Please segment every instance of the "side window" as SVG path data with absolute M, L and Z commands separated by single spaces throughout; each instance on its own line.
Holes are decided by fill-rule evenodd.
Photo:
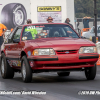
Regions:
M 100 33 L 100 27 L 98 27 L 97 32 L 98 33 Z
M 22 29 L 21 28 L 17 30 L 14 35 L 13 39 L 20 39 L 21 31 Z
M 11 32 L 8 37 L 5 41 L 4 43 L 6 44 L 7 43 L 11 43 L 12 41 L 13 32 Z
M 94 26 L 91 31 L 91 33 L 94 33 Z

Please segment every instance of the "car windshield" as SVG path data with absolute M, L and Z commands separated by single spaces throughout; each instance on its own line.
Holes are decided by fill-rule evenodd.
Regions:
M 37 25 L 25 26 L 23 32 L 22 36 L 22 40 L 29 40 L 39 38 L 46 38 L 61 37 L 68 37 L 75 38 L 79 38 L 79 37 L 75 31 L 69 26 L 68 25 L 64 25 L 58 24 L 60 25 L 56 24 L 45 24 L 47 25 L 43 24 L 45 25 Z

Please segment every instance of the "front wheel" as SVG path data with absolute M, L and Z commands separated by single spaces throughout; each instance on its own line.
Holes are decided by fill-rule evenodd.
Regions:
M 89 80 L 94 80 L 94 79 L 96 75 L 96 65 L 95 63 L 94 67 L 91 67 L 85 68 L 85 75 L 88 81 Z
M 32 80 L 32 71 L 31 67 L 30 67 L 26 56 L 24 56 L 22 57 L 21 68 L 21 72 L 23 81 L 27 83 L 27 82 L 31 82 Z

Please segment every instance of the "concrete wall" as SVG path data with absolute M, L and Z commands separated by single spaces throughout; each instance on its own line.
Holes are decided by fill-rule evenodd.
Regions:
M 66 6 L 67 12 L 65 13 L 67 13 L 66 17 L 69 18 L 70 18 L 70 22 L 74 27 L 75 29 L 74 15 L 75 17 L 74 12 L 74 0 L 67 0 L 67 5 Z

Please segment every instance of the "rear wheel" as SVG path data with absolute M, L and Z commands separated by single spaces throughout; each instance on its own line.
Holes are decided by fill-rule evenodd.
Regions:
M 6 79 L 9 78 L 13 78 L 14 76 L 14 71 L 10 66 L 7 61 L 4 53 L 2 53 L 1 56 L 1 74 L 2 78 Z
M 58 76 L 69 76 L 70 74 L 70 72 L 57 72 Z
M 96 75 L 96 65 L 95 63 L 94 67 L 91 67 L 85 68 L 85 75 L 88 81 L 89 80 L 94 80 L 94 79 Z
M 32 80 L 32 71 L 31 67 L 30 67 L 26 56 L 23 56 L 22 59 L 21 69 L 22 77 L 23 81 L 27 83 L 27 82 L 31 82 Z

